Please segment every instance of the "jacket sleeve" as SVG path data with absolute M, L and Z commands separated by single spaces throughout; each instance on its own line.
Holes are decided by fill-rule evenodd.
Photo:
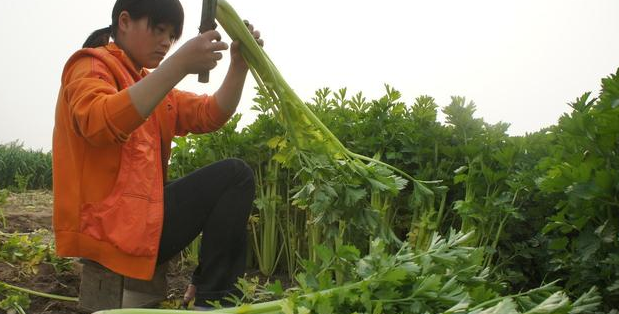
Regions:
M 94 146 L 102 146 L 112 144 L 120 144 L 125 142 L 129 139 L 129 135 L 145 121 L 139 114 L 132 103 L 127 89 L 119 91 L 116 86 L 116 81 L 107 66 L 99 59 L 92 57 L 85 57 L 77 59 L 73 64 L 68 66 L 63 77 L 63 96 L 69 106 L 68 110 L 72 123 L 71 127 L 75 133 L 84 138 Z
M 203 95 L 199 95 L 189 92 L 174 89 L 172 92 L 177 107 L 176 114 L 175 135 L 183 136 L 190 132 L 196 134 L 211 132 L 218 130 L 230 119 L 231 115 L 223 113 L 219 107 L 214 96 Z

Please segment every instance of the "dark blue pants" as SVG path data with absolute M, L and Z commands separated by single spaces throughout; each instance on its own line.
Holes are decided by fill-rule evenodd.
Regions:
M 238 159 L 226 159 L 201 168 L 184 177 L 166 184 L 164 191 L 164 221 L 158 259 L 158 264 L 168 261 L 191 243 L 202 232 L 199 263 L 192 276 L 192 282 L 197 288 L 195 305 L 205 306 L 207 301 L 219 300 L 231 293 L 239 293 L 234 286 L 238 277 L 242 277 L 245 271 L 247 247 L 247 223 L 255 193 L 255 188 L 253 172 L 246 163 Z

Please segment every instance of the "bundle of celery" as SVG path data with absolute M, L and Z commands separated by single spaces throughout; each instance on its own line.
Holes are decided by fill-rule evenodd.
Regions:
M 242 54 L 249 65 L 253 76 L 258 84 L 261 95 L 265 97 L 276 117 L 286 131 L 288 136 L 295 148 L 327 155 L 334 159 L 347 163 L 353 171 L 365 172 L 363 169 L 365 165 L 362 161 L 378 164 L 393 170 L 409 180 L 419 184 L 420 182 L 404 172 L 390 165 L 369 157 L 354 153 L 346 148 L 315 115 L 290 87 L 262 48 L 258 45 L 242 20 L 226 0 L 218 1 L 217 20 L 229 36 L 234 40 L 239 40 L 242 44 Z
M 397 194 L 409 183 L 403 177 L 413 184 L 417 192 L 432 198 L 434 192 L 423 184 L 431 182 L 418 180 L 396 168 L 379 160 L 351 152 L 338 139 L 316 116 L 287 83 L 263 49 L 257 43 L 244 23 L 227 1 L 218 1 L 217 20 L 231 38 L 241 42 L 241 52 L 249 67 L 258 85 L 259 96 L 256 100 L 262 107 L 270 110 L 285 131 L 286 138 L 268 145 L 279 151 L 273 158 L 288 168 L 300 169 L 295 176 L 303 184 L 292 198 L 293 205 L 299 208 L 308 210 L 308 247 L 313 248 L 319 243 L 328 242 L 334 247 L 345 243 L 344 236 L 350 230 L 360 230 L 368 236 L 380 236 L 394 243 L 399 243 L 400 239 L 394 235 L 385 213 L 368 202 L 370 195 L 381 193 Z M 310 259 L 316 260 L 316 253 L 310 249 Z
M 369 255 L 360 259 L 352 248 L 345 253 L 332 252 L 323 255 L 325 265 L 333 265 L 336 259 L 347 259 L 351 267 L 345 267 L 350 280 L 340 286 L 331 280 L 322 267 L 309 267 L 307 272 L 297 277 L 301 288 L 291 290 L 283 299 L 257 304 L 246 304 L 233 308 L 218 309 L 208 312 L 213 314 L 234 313 L 256 314 L 261 313 L 306 314 L 312 313 L 325 314 L 365 313 L 370 314 L 422 313 L 515 314 L 574 314 L 595 313 L 601 299 L 594 288 L 573 302 L 561 291 L 551 283 L 538 288 L 512 295 L 504 296 L 497 292 L 497 284 L 488 280 L 488 270 L 481 268 L 482 256 L 479 249 L 461 246 L 472 234 L 452 233 L 446 240 L 435 234 L 427 251 L 415 254 L 406 243 L 396 254 L 389 254 L 382 241 L 373 241 Z M 170 314 L 187 313 L 187 311 L 126 309 L 102 311 L 97 314 Z

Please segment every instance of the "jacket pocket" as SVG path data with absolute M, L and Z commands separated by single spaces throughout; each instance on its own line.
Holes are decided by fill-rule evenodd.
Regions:
M 159 152 L 156 140 L 143 130 L 138 130 L 132 134 L 132 139 L 122 148 L 121 164 L 115 185 L 111 193 L 101 202 L 83 204 L 80 213 L 81 232 L 101 241 L 108 242 L 122 251 L 133 256 L 153 256 L 157 254 L 163 217 L 163 189 Z
M 156 255 L 158 247 L 158 235 L 160 230 L 151 222 L 154 217 L 148 216 L 158 212 L 157 206 L 162 206 L 161 203 L 151 202 L 147 199 L 125 194 L 120 197 L 112 206 L 106 206 L 104 202 L 95 204 L 87 203 L 82 206 L 81 215 L 82 232 L 98 240 L 108 242 L 122 251 L 133 256 L 152 256 Z

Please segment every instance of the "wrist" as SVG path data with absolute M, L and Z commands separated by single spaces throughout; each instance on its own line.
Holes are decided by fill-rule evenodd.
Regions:
M 175 58 L 174 56 L 170 56 L 170 57 L 163 61 L 150 75 L 157 73 L 157 76 L 168 83 L 173 87 L 179 82 L 188 74 L 187 69 L 187 65 L 183 62 L 182 58 Z
M 236 61 L 232 60 L 230 64 L 229 71 L 233 72 L 237 72 L 242 74 L 244 73 L 245 74 L 249 71 L 249 67 L 245 61 L 244 60 L 240 61 Z
M 177 54 L 176 53 L 171 55 L 160 64 L 157 69 L 167 69 L 164 71 L 172 71 L 177 72 L 177 74 L 182 76 L 183 77 L 188 74 L 189 74 L 188 70 L 188 66 L 183 62 L 183 58 L 177 56 Z

